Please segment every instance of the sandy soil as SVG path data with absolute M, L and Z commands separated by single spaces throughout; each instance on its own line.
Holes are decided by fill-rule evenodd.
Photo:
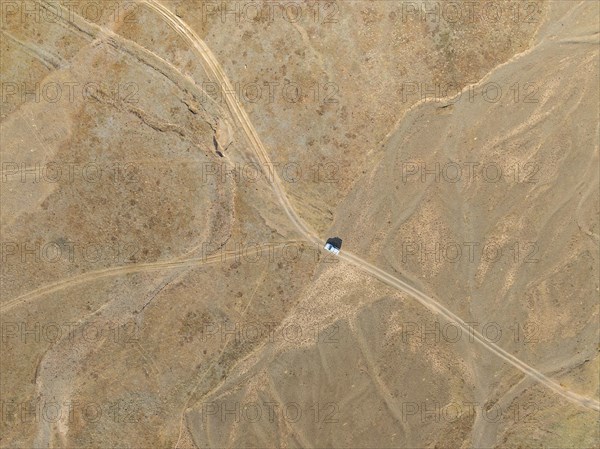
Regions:
M 279 3 L 166 1 L 130 2 L 75 2 L 70 11 L 56 2 L 2 2 L 1 53 L 1 277 L 0 448 L 215 448 L 586 448 L 599 447 L 599 205 L 598 83 L 599 5 L 591 1 L 487 2 L 315 1 Z M 319 248 L 330 235 L 343 238 L 342 258 L 329 255 Z

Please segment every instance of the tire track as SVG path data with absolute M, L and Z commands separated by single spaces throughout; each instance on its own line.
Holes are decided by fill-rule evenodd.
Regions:
M 358 268 L 371 274 L 383 282 L 414 297 L 417 301 L 439 316 L 456 323 L 465 331 L 469 330 L 465 322 L 444 306 L 425 294 L 410 285 L 349 252 L 341 252 L 339 257 Z M 171 27 L 191 45 L 206 64 L 207 68 L 226 91 L 234 91 L 224 71 L 209 48 L 185 22 L 156 0 L 140 0 L 145 4 L 164 18 Z M 571 402 L 589 409 L 600 411 L 600 404 L 597 400 L 580 395 L 567 389 L 495 344 L 488 341 L 478 332 L 473 332 L 476 341 L 491 352 L 521 371 L 525 375 L 529 376 Z M 267 152 L 249 118 L 235 97 L 227 95 L 225 100 L 229 111 L 241 127 L 254 150 L 263 167 L 268 167 L 272 165 Z M 320 244 L 323 240 L 319 238 L 297 214 L 291 205 L 284 191 L 280 178 L 275 172 L 271 179 L 271 184 L 282 207 L 290 220 L 301 234 L 310 242 Z M 511 59 L 492 70 L 507 65 L 516 58 Z M 535 47 L 518 55 L 520 57 L 532 51 Z M 491 72 L 485 75 L 490 77 Z
M 4 303 L 0 307 L 0 312 L 4 313 L 18 306 L 47 295 L 71 287 L 94 281 L 100 279 L 124 274 L 128 274 L 151 271 L 170 270 L 186 267 L 194 267 L 213 264 L 220 261 L 224 262 L 240 256 L 240 252 L 236 250 L 232 250 L 209 256 L 179 260 L 173 260 L 140 264 L 129 266 L 121 266 L 98 270 L 69 278 L 50 284 L 41 287 Z M 276 247 L 280 247 L 292 243 L 305 243 L 304 241 L 290 240 L 289 241 L 279 242 L 275 244 L 268 244 Z M 259 246 L 247 251 L 246 255 L 254 255 L 262 252 L 263 248 Z

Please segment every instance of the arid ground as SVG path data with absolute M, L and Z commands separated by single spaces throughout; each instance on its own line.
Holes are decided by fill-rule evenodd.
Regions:
M 0 0 L 1 165 L 0 448 L 432 448 L 523 448 L 588 449 L 600 447 L 599 241 L 600 227 L 599 158 L 599 3 L 595 1 L 462 1 L 312 0 L 268 1 L 148 0 Z M 339 257 L 322 250 L 328 236 L 344 240 Z

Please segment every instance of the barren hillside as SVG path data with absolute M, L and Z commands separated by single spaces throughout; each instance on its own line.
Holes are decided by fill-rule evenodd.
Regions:
M 480 2 L 356 0 L 268 2 L 169 0 L 167 1 L 1 1 L 1 269 L 0 448 L 538 448 L 585 449 L 599 446 L 600 355 L 599 350 L 599 4 L 591 1 Z M 326 239 L 335 236 L 344 240 L 339 256 L 322 249 Z

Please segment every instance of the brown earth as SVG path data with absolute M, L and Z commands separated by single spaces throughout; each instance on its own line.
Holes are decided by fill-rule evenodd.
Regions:
M 592 448 L 600 445 L 596 404 L 600 396 L 598 330 L 600 199 L 598 188 L 598 3 L 585 1 L 495 2 L 308 1 L 274 3 L 169 1 L 160 2 L 187 24 L 213 52 L 236 91 L 226 93 L 188 41 L 146 4 L 75 1 L 70 14 L 55 2 L 1 2 L 1 234 L 2 250 L 0 394 L 2 398 L 0 447 L 195 448 L 215 447 L 452 448 Z M 297 214 L 323 238 L 340 235 L 344 248 L 425 292 L 505 350 L 588 401 L 574 405 L 476 343 L 455 324 L 444 321 L 403 293 L 307 242 L 284 212 L 266 170 L 229 107 L 226 95 L 233 95 L 249 116 Z

